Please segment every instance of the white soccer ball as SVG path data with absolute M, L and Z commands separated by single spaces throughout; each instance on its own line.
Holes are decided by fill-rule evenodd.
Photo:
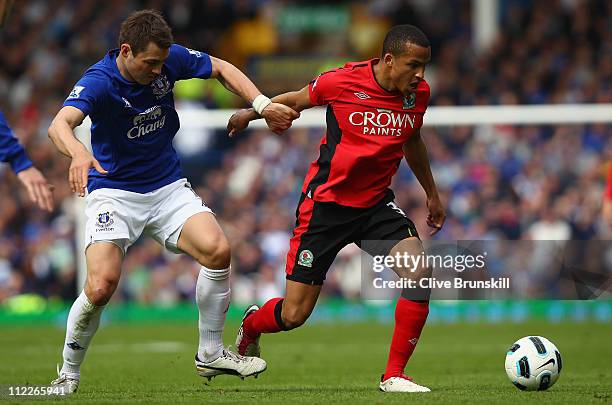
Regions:
M 519 389 L 528 391 L 545 390 L 551 387 L 558 380 L 562 367 L 562 361 L 560 352 L 554 344 L 544 337 L 538 336 L 528 336 L 520 339 L 511 346 L 506 355 L 505 366 L 507 375 L 511 382 Z

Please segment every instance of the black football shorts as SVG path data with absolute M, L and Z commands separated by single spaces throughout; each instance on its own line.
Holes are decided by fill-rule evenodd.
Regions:
M 312 285 L 323 285 L 328 270 L 339 251 L 348 244 L 355 243 L 370 255 L 387 255 L 398 242 L 409 237 L 419 237 L 415 225 L 394 202 L 394 195 L 391 190 L 387 190 L 385 197 L 371 208 L 359 208 L 343 206 L 332 202 L 318 202 L 302 194 L 296 213 L 296 224 L 287 257 L 286 270 L 286 279 Z M 369 243 L 362 244 L 362 240 Z

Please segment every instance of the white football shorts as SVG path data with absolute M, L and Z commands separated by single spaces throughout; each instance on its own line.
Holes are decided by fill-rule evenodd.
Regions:
M 186 179 L 181 179 L 170 184 L 148 193 L 143 194 L 117 189 L 104 188 L 95 190 L 86 196 L 86 248 L 93 243 L 101 241 L 107 241 L 117 244 L 125 252 L 140 237 L 143 232 L 154 238 L 160 244 L 175 253 L 182 253 L 176 246 L 183 226 L 190 217 L 201 212 L 212 212 L 210 208 L 205 205 L 200 197 L 195 193 Z

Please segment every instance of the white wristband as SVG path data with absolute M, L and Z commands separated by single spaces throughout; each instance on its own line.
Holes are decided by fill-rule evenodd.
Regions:
M 272 102 L 271 99 L 262 94 L 259 94 L 254 100 L 252 104 L 253 107 L 258 114 L 261 115 L 264 109 Z

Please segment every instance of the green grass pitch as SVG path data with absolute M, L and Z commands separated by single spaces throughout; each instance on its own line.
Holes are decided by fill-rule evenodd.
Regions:
M 268 363 L 268 370 L 257 379 L 249 378 L 243 381 L 235 377 L 225 376 L 217 377 L 209 384 L 195 374 L 193 359 L 197 337 L 195 323 L 165 323 L 116 324 L 102 327 L 94 339 L 82 369 L 82 379 L 78 394 L 63 400 L 67 403 L 132 403 L 155 404 L 210 403 L 302 403 L 309 404 L 348 403 L 381 404 L 398 403 L 441 404 L 545 403 L 550 404 L 612 404 L 612 324 L 531 322 L 523 323 L 427 325 L 407 371 L 418 382 L 430 387 L 433 392 L 421 394 L 389 394 L 378 392 L 377 384 L 384 366 L 392 327 L 375 323 L 361 324 L 309 324 L 291 332 L 262 337 L 262 354 Z M 47 384 L 54 376 L 63 340 L 63 332 L 59 327 L 11 326 L 2 325 L 0 331 L 0 384 Z M 506 349 L 518 338 L 531 333 L 549 337 L 559 348 L 563 356 L 564 367 L 558 383 L 547 392 L 522 392 L 513 387 L 506 377 L 503 366 Z M 237 324 L 226 326 L 225 344 L 233 342 Z

